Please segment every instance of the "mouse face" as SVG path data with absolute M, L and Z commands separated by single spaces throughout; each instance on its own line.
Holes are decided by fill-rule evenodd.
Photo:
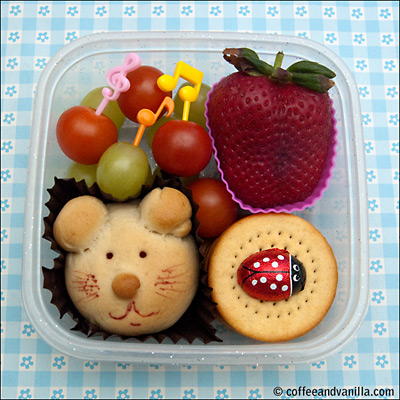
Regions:
M 85 222 L 75 234 L 68 236 L 68 226 L 62 229 L 66 215 L 60 215 L 60 219 L 54 230 L 56 240 L 59 244 L 69 248 L 66 258 L 65 271 L 65 281 L 68 292 L 75 306 L 84 317 L 105 331 L 128 336 L 158 332 L 171 326 L 179 319 L 189 306 L 195 294 L 198 283 L 199 266 L 197 245 L 188 233 L 191 225 L 187 224 L 187 215 L 182 216 L 179 211 L 181 221 L 171 223 L 167 219 L 176 219 L 172 210 L 168 216 L 168 202 L 161 201 L 160 193 L 154 194 L 141 202 L 104 205 L 95 201 L 100 211 L 96 217 L 81 217 Z M 80 210 L 90 208 L 90 204 L 78 204 Z M 162 218 L 156 217 L 160 206 L 163 210 Z M 77 236 L 79 244 L 70 245 Z M 69 226 L 74 218 L 70 216 L 67 220 Z M 84 201 L 93 202 L 93 197 Z M 79 222 L 74 221 L 73 225 L 78 226 Z M 158 208 L 153 212 L 154 207 Z

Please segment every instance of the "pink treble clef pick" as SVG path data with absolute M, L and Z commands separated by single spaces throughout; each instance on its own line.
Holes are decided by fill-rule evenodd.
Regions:
M 104 98 L 96 110 L 95 114 L 100 115 L 104 110 L 110 100 L 113 101 L 117 100 L 121 92 L 127 91 L 130 87 L 130 82 L 126 77 L 127 73 L 139 68 L 141 64 L 141 60 L 139 56 L 135 53 L 128 53 L 122 66 L 117 66 L 112 68 L 108 71 L 106 75 L 106 79 L 108 83 L 113 89 L 107 87 L 103 88 L 102 93 Z

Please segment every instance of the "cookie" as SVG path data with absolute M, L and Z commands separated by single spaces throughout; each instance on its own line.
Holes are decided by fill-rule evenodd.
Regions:
M 251 215 L 236 222 L 217 239 L 210 250 L 206 265 L 208 273 L 208 284 L 212 289 L 211 295 L 220 318 L 238 333 L 260 341 L 276 342 L 290 340 L 305 334 L 319 324 L 330 309 L 336 293 L 338 276 L 336 259 L 330 246 L 322 234 L 310 223 L 295 215 L 270 213 Z M 268 290 L 283 288 L 288 292 L 293 281 L 293 267 L 298 271 L 300 263 L 304 267 L 305 281 L 300 289 L 288 296 L 278 297 L 282 300 L 268 300 Z M 253 264 L 253 270 L 249 275 L 253 277 L 256 285 L 269 285 L 264 298 L 253 294 L 252 289 L 245 290 L 242 268 L 247 268 L 252 256 L 258 258 Z M 264 251 L 278 248 L 283 253 L 288 253 L 293 257 L 293 261 L 285 261 L 285 269 L 278 267 L 277 260 L 271 267 L 271 260 L 265 256 Z M 286 284 L 279 286 L 276 278 L 279 274 L 278 281 L 286 280 Z M 284 260 L 284 256 L 278 253 L 273 256 Z M 257 269 L 265 272 L 254 276 Z M 275 266 L 280 270 L 280 274 L 273 270 Z M 284 272 L 291 277 L 286 279 Z
M 154 189 L 142 199 L 123 203 L 104 203 L 95 197 L 87 196 L 76 197 L 65 204 L 54 223 L 54 233 L 59 246 L 67 251 L 65 265 L 65 285 L 73 304 L 84 318 L 104 331 L 125 336 L 134 336 L 159 332 L 169 328 L 178 321 L 189 307 L 196 293 L 199 279 L 199 258 L 198 249 L 193 237 L 190 233 L 192 209 L 188 198 L 176 189 L 167 187 Z

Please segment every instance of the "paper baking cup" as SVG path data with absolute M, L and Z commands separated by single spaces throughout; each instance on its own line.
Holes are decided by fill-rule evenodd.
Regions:
M 167 337 L 176 343 L 182 339 L 190 343 L 197 339 L 205 343 L 222 341 L 215 334 L 216 329 L 210 324 L 215 318 L 213 314 L 214 305 L 208 294 L 209 289 L 203 282 L 205 273 L 201 268 L 199 287 L 194 299 L 188 309 L 178 321 L 171 327 L 158 333 L 133 336 L 125 336 L 113 334 L 102 330 L 95 325 L 87 321 L 78 311 L 69 297 L 64 280 L 64 267 L 66 252 L 59 247 L 53 236 L 53 224 L 58 214 L 66 203 L 73 198 L 85 195 L 90 195 L 98 198 L 107 203 L 111 202 L 103 195 L 96 183 L 88 188 L 84 180 L 77 182 L 73 179 L 61 179 L 55 178 L 54 186 L 48 190 L 50 198 L 46 205 L 50 214 L 44 218 L 45 231 L 42 237 L 51 242 L 51 249 L 58 253 L 58 257 L 54 259 L 52 268 L 41 267 L 44 276 L 43 287 L 52 293 L 51 303 L 56 306 L 60 314 L 60 319 L 67 313 L 76 323 L 72 330 L 81 332 L 88 337 L 98 334 L 105 339 L 111 336 L 116 336 L 123 340 L 134 338 L 142 342 L 153 337 L 159 343 L 163 342 Z M 171 187 L 181 191 L 186 195 L 191 203 L 193 211 L 192 220 L 192 233 L 199 247 L 203 244 L 203 240 L 196 234 L 199 223 L 195 216 L 198 207 L 193 201 L 190 190 L 186 188 L 176 179 L 164 179 L 157 176 L 152 186 L 144 186 L 138 199 L 141 199 L 153 189 L 157 187 Z

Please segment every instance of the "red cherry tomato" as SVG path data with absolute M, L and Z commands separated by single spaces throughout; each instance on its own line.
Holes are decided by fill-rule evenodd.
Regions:
M 200 223 L 198 231 L 199 236 L 206 238 L 212 238 L 218 236 L 224 231 L 235 221 L 237 216 L 238 206 L 233 200 L 224 183 L 218 180 L 211 178 L 202 178 L 190 183 L 187 187 L 192 190 L 193 200 L 200 206 L 196 215 Z
M 152 146 L 153 155 L 156 162 L 162 169 L 171 174 L 186 177 L 197 174 L 205 168 L 210 160 L 212 155 L 212 145 L 211 140 L 206 130 L 198 124 L 190 121 L 174 120 L 170 120 L 161 126 L 157 131 L 153 139 Z
M 157 79 L 164 74 L 156 68 L 149 66 L 142 66 L 128 73 L 126 76 L 130 82 L 130 88 L 126 91 L 121 93 L 117 101 L 121 110 L 126 117 L 132 121 L 137 122 L 137 113 L 142 109 L 149 109 L 155 113 L 163 100 L 167 96 L 172 97 L 172 92 L 164 92 L 157 86 Z
M 118 132 L 116 127 L 110 118 L 102 114 L 98 116 L 93 108 L 82 106 L 76 106 L 66 110 L 60 117 L 57 123 L 56 130 L 56 134 L 59 146 L 68 158 L 80 164 L 91 165 L 97 163 L 106 149 L 118 140 Z

